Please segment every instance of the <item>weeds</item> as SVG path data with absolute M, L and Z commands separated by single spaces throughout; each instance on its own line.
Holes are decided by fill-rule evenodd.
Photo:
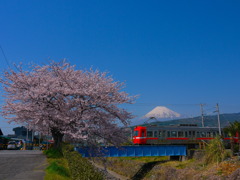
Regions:
M 59 161 L 55 161 L 51 162 L 51 164 L 47 167 L 47 171 L 50 173 L 56 173 L 62 176 L 69 177 L 70 175 L 70 174 L 67 168 L 60 164 Z
M 47 157 L 48 158 L 62 158 L 63 156 L 61 150 L 52 148 L 51 149 L 43 151 L 43 152 Z
M 208 164 L 215 163 L 219 163 L 223 161 L 227 156 L 227 154 L 222 140 L 219 136 L 211 140 L 209 144 L 207 145 L 205 155 L 205 163 Z
M 70 180 L 70 169 L 69 171 L 67 160 L 63 158 L 63 156 L 60 150 L 51 148 L 52 149 L 46 150 L 43 153 L 47 156 L 49 165 L 46 169 L 46 175 L 44 178 L 44 180 Z

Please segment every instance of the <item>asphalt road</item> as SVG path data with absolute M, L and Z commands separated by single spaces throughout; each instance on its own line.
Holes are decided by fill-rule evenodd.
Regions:
M 0 150 L 0 180 L 43 180 L 45 175 L 44 170 L 47 166 L 47 161 L 45 155 L 43 155 L 41 151 L 37 150 Z

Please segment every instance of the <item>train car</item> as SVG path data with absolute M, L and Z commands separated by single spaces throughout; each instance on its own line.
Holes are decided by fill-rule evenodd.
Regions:
M 166 126 L 138 126 L 134 128 L 133 135 L 133 143 L 136 145 L 159 145 L 163 144 L 168 145 L 168 144 L 175 145 L 187 145 L 191 147 L 194 147 L 200 143 L 198 142 L 208 141 L 219 135 L 219 129 L 216 127 L 199 127 L 195 124 L 178 124 L 180 125 Z M 228 137 L 222 130 L 221 132 L 224 140 L 228 143 L 230 142 L 230 137 Z

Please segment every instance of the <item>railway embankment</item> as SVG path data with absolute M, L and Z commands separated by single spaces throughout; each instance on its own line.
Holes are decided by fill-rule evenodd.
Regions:
M 238 157 L 233 157 L 226 160 L 220 163 L 216 163 L 206 164 L 204 158 L 197 155 L 191 159 L 184 161 L 172 161 L 168 160 L 168 157 L 149 157 L 115 158 L 107 158 L 107 168 L 129 179 L 136 180 L 189 180 L 225 180 L 233 180 L 240 179 L 240 162 Z M 95 161 L 95 163 L 101 164 L 101 161 Z

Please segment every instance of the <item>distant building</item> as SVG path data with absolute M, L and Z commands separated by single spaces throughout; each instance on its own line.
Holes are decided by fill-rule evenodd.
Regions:
M 28 133 L 27 132 L 27 128 L 23 126 L 21 127 L 12 128 L 14 129 L 12 130 L 16 133 L 14 134 L 15 138 L 23 139 L 31 139 L 32 139 L 32 131 L 29 131 L 28 129 Z M 28 137 L 29 138 L 27 138 L 27 133 L 28 134 Z

